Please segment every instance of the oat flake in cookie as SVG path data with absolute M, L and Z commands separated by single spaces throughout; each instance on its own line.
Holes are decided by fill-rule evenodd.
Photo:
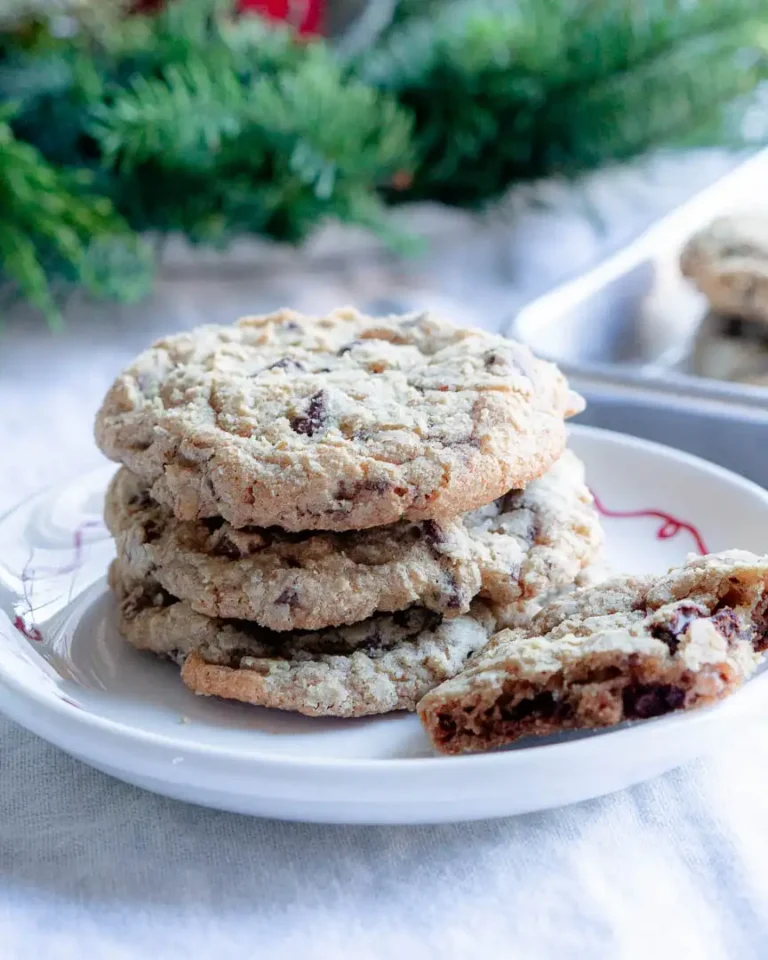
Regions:
M 101 449 L 151 485 L 151 495 L 185 521 L 221 515 L 235 526 L 278 526 L 288 530 L 349 530 L 408 520 L 441 519 L 476 508 L 543 474 L 564 450 L 564 420 L 583 406 L 554 365 L 536 359 L 524 345 L 477 330 L 461 329 L 427 315 L 374 319 L 345 308 L 322 318 L 310 318 L 289 311 L 241 320 L 229 327 L 211 326 L 162 339 L 135 360 L 111 387 L 96 420 L 96 438 Z
M 599 519 L 584 481 L 583 464 L 568 450 L 544 477 L 470 514 L 447 521 L 402 522 L 363 531 L 291 533 L 274 528 L 236 529 L 219 518 L 197 521 L 180 521 L 149 497 L 146 485 L 124 468 L 116 474 L 107 493 L 105 515 L 120 558 L 135 579 L 155 578 L 166 590 L 206 615 L 250 619 L 274 630 L 315 629 L 360 621 L 378 612 L 389 612 L 419 605 L 451 617 L 466 613 L 478 593 L 493 604 L 502 626 L 519 617 L 520 610 L 545 595 L 571 584 L 595 557 L 602 540 Z
M 768 642 L 768 558 L 736 551 L 694 558 L 661 578 L 619 578 L 575 593 L 543 609 L 525 629 L 500 631 L 470 662 L 462 673 L 429 693 L 418 706 L 420 716 L 435 747 L 444 754 L 487 750 L 532 734 L 550 734 L 572 729 L 610 726 L 625 720 L 645 719 L 714 703 L 736 690 L 755 669 Z
M 379 616 L 351 626 L 312 632 L 275 633 L 248 621 L 210 618 L 197 613 L 186 603 L 178 601 L 152 581 L 134 582 L 116 560 L 110 570 L 110 584 L 120 600 L 119 628 L 128 643 L 180 663 L 182 680 L 195 692 L 315 716 L 353 717 L 412 709 L 428 690 L 457 673 L 470 655 L 487 641 L 495 626 L 488 608 L 476 601 L 470 613 L 449 621 L 421 607 Z

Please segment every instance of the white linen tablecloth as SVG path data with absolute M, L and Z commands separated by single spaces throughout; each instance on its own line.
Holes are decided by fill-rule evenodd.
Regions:
M 96 772 L 0 717 L 0 960 L 80 960 L 296 958 L 307 960 L 506 958 L 525 960 L 748 960 L 768 957 L 768 708 L 765 719 L 744 730 L 740 739 L 704 760 L 632 790 L 571 808 L 493 822 L 431 827 L 327 827 L 274 822 L 215 812 L 145 793 Z M 0 506 L 3 510 L 38 487 L 101 462 L 91 440 L 92 415 L 114 374 L 130 356 L 160 333 L 289 301 L 303 307 L 385 298 L 401 282 L 428 301 L 430 285 L 471 305 L 479 322 L 493 326 L 499 290 L 515 267 L 520 297 L 554 279 L 546 271 L 554 248 L 559 271 L 578 267 L 637 220 L 670 203 L 671 192 L 692 189 L 697 178 L 688 173 L 629 190 L 621 177 L 606 207 L 608 227 L 602 235 L 575 215 L 561 219 L 555 233 L 533 214 L 505 247 L 504 232 L 480 228 L 473 242 L 439 250 L 433 265 L 415 281 L 398 267 L 349 269 L 333 276 L 310 267 L 298 280 L 288 267 L 265 277 L 163 278 L 149 303 L 131 309 L 70 303 L 67 332 L 53 338 L 28 319 L 10 318 L 0 338 Z M 712 171 L 695 167 L 701 183 Z

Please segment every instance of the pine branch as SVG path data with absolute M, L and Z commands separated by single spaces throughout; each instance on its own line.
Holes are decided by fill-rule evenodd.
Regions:
M 235 135 L 240 131 L 246 110 L 247 91 L 232 72 L 214 76 L 204 62 L 168 67 L 161 77 L 154 79 L 136 76 L 125 90 L 119 92 L 110 104 L 98 104 L 93 110 L 91 132 L 99 143 L 107 164 L 119 162 L 126 171 L 153 157 L 165 156 L 168 166 L 213 166 L 223 137 Z
M 720 129 L 728 106 L 739 98 L 754 90 L 766 72 L 766 63 L 760 54 L 751 54 L 745 50 L 745 36 L 759 24 L 752 22 L 703 32 L 690 37 L 662 55 L 594 83 L 585 90 L 570 88 L 554 99 L 547 118 L 545 134 L 539 138 L 540 164 L 547 170 L 572 174 L 609 161 L 623 160 L 687 135 L 707 124 L 714 130 Z M 691 66 L 696 61 L 706 66 L 692 74 Z
M 53 168 L 33 147 L 16 139 L 9 124 L 10 110 L 0 116 L 0 260 L 4 277 L 14 282 L 25 297 L 45 314 L 51 326 L 57 326 L 60 318 L 49 280 L 52 273 L 70 278 L 98 294 L 106 292 L 94 267 L 94 254 L 98 254 L 99 247 L 121 245 L 127 259 L 141 259 L 143 252 L 114 211 L 109 199 L 85 192 L 88 177 Z M 110 281 L 109 294 L 129 296 L 144 292 L 135 286 L 131 289 L 117 287 Z
M 484 203 L 503 193 L 511 183 L 559 174 L 574 176 L 604 162 L 630 157 L 666 144 L 705 126 L 713 127 L 740 96 L 754 90 L 767 73 L 764 54 L 748 55 L 768 14 L 768 0 L 649 0 L 642 4 L 612 0 L 522 0 L 513 6 L 486 0 L 464 0 L 440 8 L 433 20 L 412 18 L 391 32 L 386 45 L 359 67 L 370 83 L 391 91 L 415 113 L 416 145 L 420 162 L 411 190 L 389 197 L 394 201 L 424 197 L 460 205 Z
M 104 295 L 138 294 L 148 275 L 147 253 L 132 231 L 181 232 L 192 241 L 222 244 L 245 232 L 296 243 L 329 217 L 364 225 L 399 243 L 386 222 L 389 204 L 421 198 L 466 206 L 488 203 L 516 183 L 554 175 L 577 176 L 590 168 L 708 133 L 725 143 L 722 121 L 750 99 L 766 76 L 765 34 L 768 0 L 413 0 L 400 0 L 393 20 L 373 50 L 343 64 L 326 42 L 298 43 L 291 32 L 234 12 L 235 0 L 170 0 L 158 14 L 124 17 L 123 0 L 59 0 L 78 29 L 66 36 L 55 26 L 59 8 L 32 0 L 4 0 L 23 15 L 0 34 L 0 106 L 13 104 L 15 113 L 0 115 L 0 265 L 50 318 L 56 315 L 51 283 L 77 281 Z
M 567 19 L 563 55 L 559 58 L 551 77 L 560 85 L 595 82 L 645 66 L 677 50 L 692 38 L 740 30 L 743 44 L 753 43 L 756 35 L 752 30 L 752 25 L 764 21 L 768 7 L 765 0 L 696 0 L 695 4 L 684 0 L 644 0 L 643 4 L 612 2 L 608 0 L 592 0 Z M 695 61 L 690 65 L 697 70 Z
M 158 80 L 138 80 L 94 111 L 93 133 L 105 156 L 116 164 L 122 175 L 135 174 L 132 184 L 139 196 L 121 195 L 120 205 L 135 226 L 165 230 L 182 228 L 194 238 L 220 241 L 244 229 L 291 241 L 299 240 L 326 215 L 354 219 L 361 193 L 368 195 L 368 209 L 376 204 L 376 189 L 409 159 L 410 121 L 391 98 L 347 77 L 323 47 L 305 47 L 297 67 L 241 85 L 231 71 L 216 75 L 202 63 L 170 69 Z

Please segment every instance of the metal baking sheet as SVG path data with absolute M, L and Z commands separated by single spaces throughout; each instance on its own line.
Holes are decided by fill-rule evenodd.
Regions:
M 588 380 L 574 375 L 571 380 L 574 386 L 587 400 L 587 408 L 574 422 L 626 433 L 668 445 L 704 458 L 736 472 L 768 488 L 768 414 L 764 409 L 697 398 L 681 397 L 667 391 L 632 387 L 617 382 Z
M 753 198 L 763 196 L 768 176 L 768 150 L 757 154 L 642 235 L 635 242 L 585 274 L 523 307 L 508 325 L 507 334 L 527 343 L 538 355 L 555 360 L 589 402 L 580 422 L 625 432 L 667 444 L 707 458 L 768 487 L 768 388 L 694 375 L 692 358 L 707 305 L 680 275 L 677 264 L 680 248 L 694 231 L 719 214 L 753 205 Z
M 761 151 L 644 233 L 635 242 L 590 271 L 523 307 L 508 325 L 507 334 L 528 343 L 537 354 L 555 360 L 569 375 L 660 389 L 681 396 L 709 398 L 768 409 L 768 388 L 696 375 L 692 358 L 707 303 L 679 273 L 678 256 L 683 244 L 693 232 L 722 212 L 754 207 L 754 199 L 765 195 L 764 185 L 768 178 L 768 151 Z

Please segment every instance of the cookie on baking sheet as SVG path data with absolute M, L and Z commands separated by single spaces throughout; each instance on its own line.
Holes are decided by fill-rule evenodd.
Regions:
M 378 612 L 390 612 L 417 605 L 454 617 L 466 612 L 476 594 L 491 602 L 505 626 L 533 601 L 574 582 L 581 570 L 593 561 L 603 539 L 599 519 L 584 481 L 583 464 L 568 450 L 545 476 L 473 513 L 447 521 L 403 522 L 362 531 L 291 533 L 274 528 L 236 529 L 218 517 L 202 521 L 180 521 L 150 498 L 147 486 L 124 468 L 116 474 L 107 493 L 105 514 L 108 527 L 116 539 L 118 554 L 135 579 L 151 578 L 205 615 L 253 620 L 273 630 L 311 630 L 358 622 Z
M 531 734 L 545 735 L 572 729 L 602 727 L 715 703 L 739 687 L 753 673 L 768 642 L 768 558 L 737 551 L 694 558 L 660 578 L 621 577 L 574 593 L 542 610 L 525 629 L 501 631 L 473 658 L 461 674 L 430 692 L 417 707 L 435 748 L 447 754 L 492 749 Z
M 700 321 L 691 346 L 690 371 L 696 375 L 752 385 L 768 385 L 768 324 L 757 321 L 719 315 L 711 311 Z
M 721 217 L 693 236 L 686 245 L 681 255 L 680 262 L 682 273 L 691 279 L 707 298 L 714 312 L 727 316 L 739 317 L 768 324 L 768 211 L 763 215 L 738 215 Z
M 381 614 L 355 625 L 312 632 L 275 633 L 248 621 L 211 618 L 195 612 L 189 604 L 177 600 L 150 580 L 138 582 L 127 575 L 117 560 L 110 569 L 110 584 L 120 600 L 119 626 L 124 638 L 134 646 L 174 660 L 180 664 L 183 682 L 196 693 L 216 696 L 313 716 L 353 717 L 412 709 L 428 690 L 459 672 L 469 656 L 486 642 L 496 626 L 490 611 L 480 601 L 474 604 L 470 613 L 448 621 L 422 608 L 412 608 L 389 615 Z
M 561 454 L 565 443 L 564 419 L 584 406 L 554 365 L 536 359 L 524 345 L 475 329 L 462 329 L 424 314 L 374 319 L 343 308 L 318 319 L 285 310 L 268 316 L 245 318 L 228 327 L 209 326 L 161 340 L 134 361 L 110 388 L 96 420 L 96 441 L 107 456 L 122 463 L 151 485 L 151 495 L 185 521 L 221 515 L 236 527 L 276 525 L 288 530 L 350 530 L 407 520 L 444 519 L 485 504 L 543 474 Z

